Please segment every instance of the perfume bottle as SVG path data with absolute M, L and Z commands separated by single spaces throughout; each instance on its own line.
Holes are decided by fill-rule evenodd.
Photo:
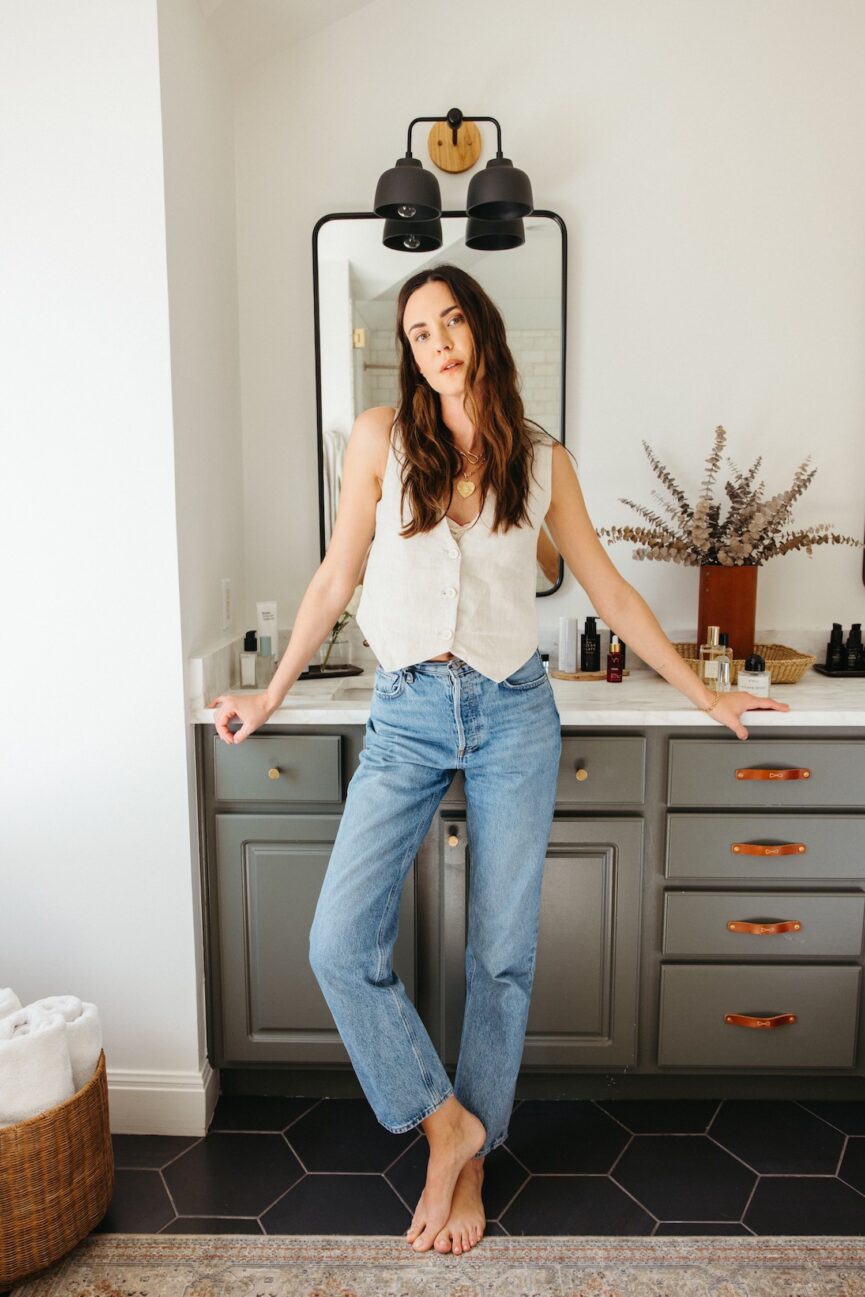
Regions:
M 729 645 L 729 636 L 727 632 L 719 632 L 719 645 L 726 651 L 717 658 L 717 677 L 715 688 L 718 693 L 731 691 L 732 667 L 733 660 L 732 651 Z
M 608 682 L 621 682 L 623 678 L 620 645 L 617 637 L 614 633 L 611 638 L 609 650 L 607 657 L 606 678 Z
M 765 660 L 760 654 L 752 654 L 745 660 L 744 669 L 738 672 L 737 683 L 741 689 L 749 692 L 759 697 L 770 697 L 769 688 L 771 680 L 771 672 L 765 669 Z
M 698 673 L 700 678 L 710 688 L 717 691 L 718 671 L 718 660 L 725 652 L 719 641 L 720 627 L 710 625 L 707 629 L 708 640 L 699 646 L 698 657 Z
M 580 637 L 581 655 L 579 668 L 583 671 L 600 671 L 600 643 L 595 616 L 587 616 L 585 620 L 585 628 Z

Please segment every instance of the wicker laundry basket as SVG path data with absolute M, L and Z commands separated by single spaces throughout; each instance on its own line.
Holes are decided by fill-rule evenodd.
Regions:
M 114 1162 L 109 1123 L 108 1091 L 104 1050 L 101 1054 L 93 1077 L 71 1097 L 29 1119 L 0 1128 L 0 1291 L 59 1259 L 79 1243 L 105 1215 L 114 1191 Z

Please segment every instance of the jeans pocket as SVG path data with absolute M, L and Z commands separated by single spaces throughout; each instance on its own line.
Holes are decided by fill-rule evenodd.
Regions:
M 545 683 L 549 684 L 549 679 L 540 654 L 540 650 L 536 650 L 529 659 L 512 673 L 500 682 L 503 688 L 514 690 L 528 690 L 539 687 Z
M 373 688 L 377 697 L 391 699 L 398 697 L 402 694 L 405 684 L 405 670 L 385 671 L 381 666 L 377 666 L 375 671 Z

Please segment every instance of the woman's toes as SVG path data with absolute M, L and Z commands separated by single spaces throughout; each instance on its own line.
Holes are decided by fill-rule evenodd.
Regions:
M 435 1249 L 441 1252 L 449 1252 L 451 1249 L 451 1238 L 447 1232 L 443 1229 L 436 1238 L 434 1244 Z

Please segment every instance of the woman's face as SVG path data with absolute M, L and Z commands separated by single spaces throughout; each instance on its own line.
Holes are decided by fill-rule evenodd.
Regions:
M 420 374 L 434 390 L 442 395 L 460 396 L 465 390 L 465 373 L 474 351 L 473 340 L 468 324 L 449 286 L 442 281 L 429 281 L 414 291 L 407 301 L 402 324 Z

